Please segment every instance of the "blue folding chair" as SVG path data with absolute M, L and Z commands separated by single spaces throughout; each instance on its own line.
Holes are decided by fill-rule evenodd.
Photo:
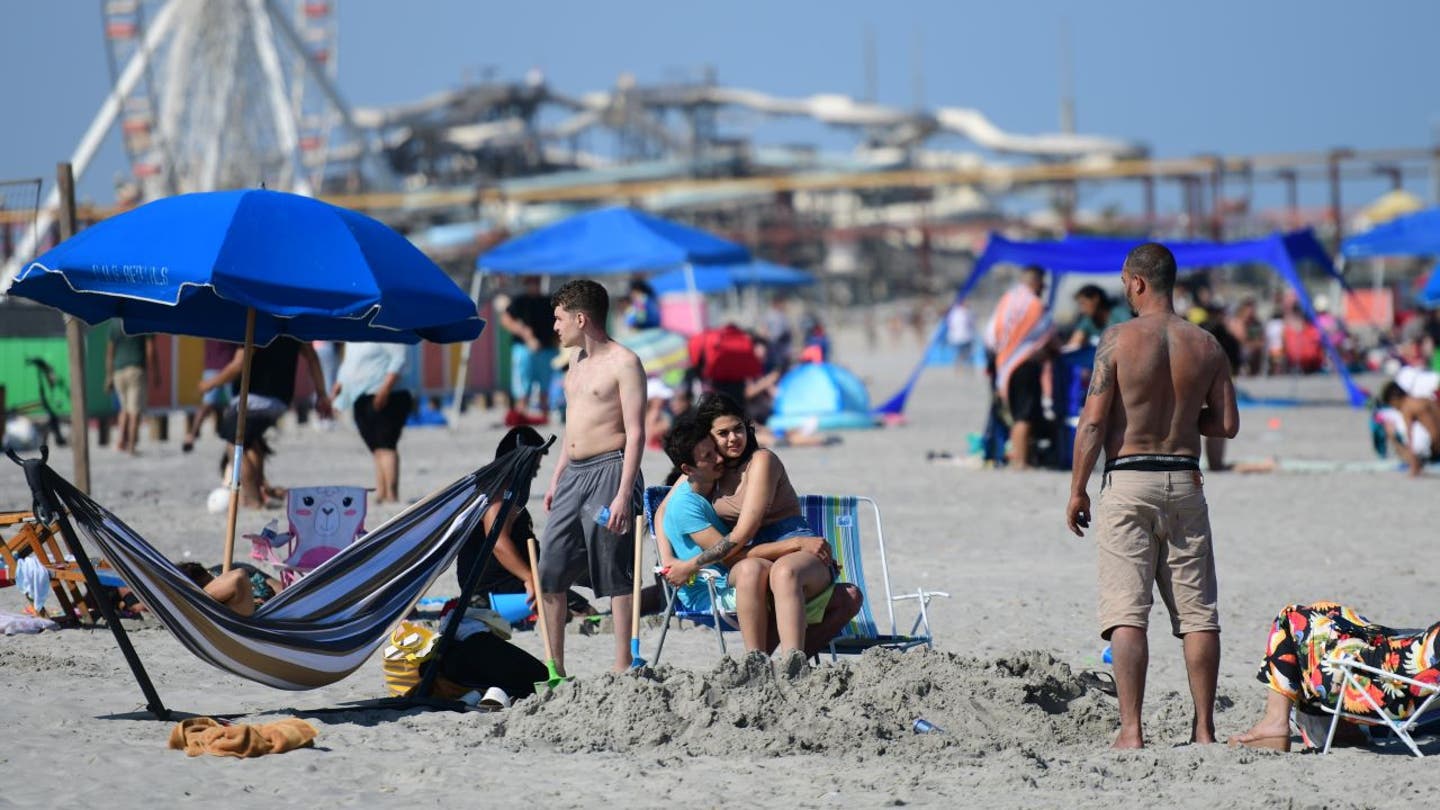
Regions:
M 656 666 L 659 662 L 672 617 L 685 620 L 714 630 L 721 656 L 726 654 L 724 631 L 739 631 L 738 621 L 732 614 L 722 613 L 719 609 L 714 573 L 703 568 L 697 576 L 707 585 L 710 597 L 710 609 L 706 611 L 693 611 L 685 608 L 678 598 L 677 589 L 660 575 L 661 568 L 657 567 L 655 572 L 664 592 L 666 607 L 662 629 L 651 664 Z M 666 486 L 647 487 L 643 496 L 643 523 L 635 528 L 637 532 L 648 532 L 655 548 L 657 561 L 674 556 L 673 549 L 669 555 L 661 554 L 659 533 L 655 529 L 654 520 L 656 512 L 671 488 Z

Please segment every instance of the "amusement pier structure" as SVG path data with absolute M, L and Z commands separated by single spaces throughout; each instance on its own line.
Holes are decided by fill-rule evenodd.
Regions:
M 622 75 L 609 90 L 574 94 L 551 87 L 537 70 L 512 83 L 486 79 L 391 108 L 352 107 L 337 87 L 337 7 L 329 0 L 104 0 L 101 7 L 113 88 L 69 158 L 77 175 L 85 173 L 103 140 L 118 129 L 129 161 L 129 174 L 117 187 L 117 208 L 175 193 L 261 185 L 321 196 L 348 207 L 366 210 L 400 228 L 434 256 L 459 270 L 496 234 L 528 228 L 599 203 L 632 203 L 741 238 L 767 258 L 842 275 L 890 264 L 889 276 L 927 276 L 931 250 L 970 249 L 984 229 L 1014 220 L 1016 195 L 1028 195 L 1027 224 L 1053 232 L 1106 225 L 1079 204 L 1081 188 L 1112 181 L 1137 185 L 1142 212 L 1121 225 L 1210 238 L 1310 222 L 1340 232 L 1342 182 L 1386 176 L 1399 189 L 1406 174 L 1437 176 L 1435 148 L 1156 159 L 1137 141 L 1074 133 L 1072 101 L 1061 100 L 1061 133 L 1007 133 L 978 110 L 959 107 L 902 108 L 830 93 L 791 99 L 722 85 L 712 71 L 694 81 L 649 85 Z M 57 198 L 53 192 L 37 212 L 0 211 L 2 290 L 19 263 L 50 241 Z M 776 118 L 803 119 L 853 134 L 854 148 L 836 153 L 809 146 L 766 146 L 753 137 L 760 123 Z M 1283 183 L 1287 205 L 1278 218 L 1262 219 L 1249 203 L 1258 182 Z M 1323 207 L 1300 208 L 1301 183 L 1328 184 Z M 1179 215 L 1157 214 L 1157 186 L 1179 190 Z M 80 215 L 93 221 L 116 209 L 90 207 Z

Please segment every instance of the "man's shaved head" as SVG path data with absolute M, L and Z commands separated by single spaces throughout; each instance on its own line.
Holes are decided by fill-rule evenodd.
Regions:
M 1131 275 L 1143 278 L 1148 286 L 1154 289 L 1158 295 L 1167 296 L 1172 293 L 1176 282 L 1177 270 L 1175 258 L 1169 249 L 1159 243 L 1144 243 L 1131 250 L 1124 261 L 1124 267 Z

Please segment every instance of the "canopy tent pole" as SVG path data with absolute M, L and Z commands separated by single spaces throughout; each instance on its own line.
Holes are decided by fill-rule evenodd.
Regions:
M 244 453 L 245 433 L 254 346 L 256 311 L 253 306 L 247 309 L 241 380 L 241 386 L 237 408 L 237 418 L 235 442 L 232 460 L 230 491 L 224 549 L 222 563 L 222 573 L 226 573 L 232 568 L 235 535 L 240 499 L 241 473 Z
M 687 294 L 689 298 L 692 320 L 697 334 L 704 331 L 702 327 L 701 304 L 698 298 L 699 293 L 692 262 L 685 262 L 684 269 L 687 287 Z
M 460 350 L 460 359 L 455 378 L 450 411 L 449 427 L 452 431 L 458 424 L 458 420 L 462 410 L 462 400 L 468 381 L 468 372 L 472 350 L 475 340 L 462 343 Z M 477 311 L 480 292 L 483 281 L 483 271 L 477 268 L 472 277 L 469 292 L 471 301 L 476 303 Z

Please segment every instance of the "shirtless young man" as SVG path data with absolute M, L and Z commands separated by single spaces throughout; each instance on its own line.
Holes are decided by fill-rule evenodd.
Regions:
M 628 534 L 641 503 L 643 483 L 639 471 L 645 440 L 643 419 L 646 401 L 646 376 L 637 355 L 608 337 L 605 327 L 609 304 L 606 289 L 592 280 L 572 280 L 553 294 L 555 328 L 561 347 L 576 351 L 565 376 L 566 414 L 564 446 L 543 503 L 549 515 L 540 547 L 539 578 L 546 609 L 547 628 L 557 669 L 564 673 L 564 626 L 567 615 L 567 591 L 585 571 L 597 597 L 610 597 L 616 646 L 615 671 L 622 671 L 630 666 L 633 543 Z M 596 515 L 608 507 L 609 516 L 602 526 L 596 521 Z
M 1174 634 L 1182 639 L 1194 711 L 1192 742 L 1214 742 L 1213 713 L 1220 653 L 1216 579 L 1207 508 L 1199 464 L 1202 436 L 1235 437 L 1240 422 L 1228 360 L 1214 336 L 1175 314 L 1172 299 L 1177 264 L 1167 248 L 1151 242 L 1131 250 L 1120 274 L 1127 301 L 1138 317 L 1103 331 L 1075 440 L 1071 495 L 1066 509 L 1069 529 L 1080 537 L 1092 518 L 1087 483 L 1103 446 L 1107 458 L 1096 520 L 1102 638 L 1111 641 L 1121 726 L 1114 748 L 1143 747 L 1141 716 L 1148 659 L 1147 625 L 1156 583 L 1170 614 Z

